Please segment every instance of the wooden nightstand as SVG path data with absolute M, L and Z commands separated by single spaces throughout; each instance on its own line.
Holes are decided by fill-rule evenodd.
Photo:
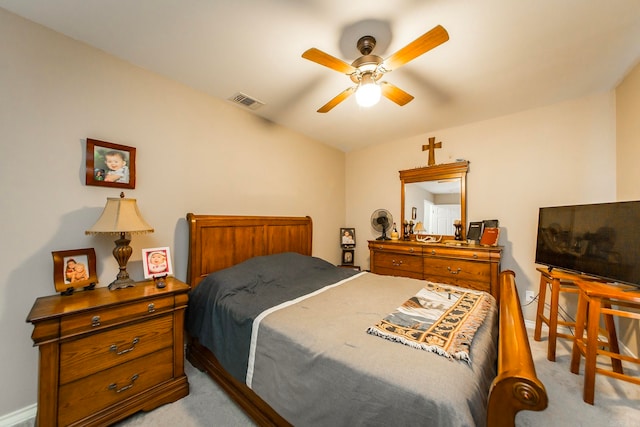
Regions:
M 39 373 L 37 426 L 109 425 L 141 410 L 147 411 L 189 395 L 189 386 L 184 370 L 184 344 L 183 339 L 184 317 L 190 286 L 174 278 L 168 278 L 166 289 L 157 289 L 152 281 L 138 282 L 135 287 L 110 291 L 106 287 L 67 296 L 57 295 L 37 298 L 27 318 L 34 326 L 32 337 L 34 344 L 39 347 Z

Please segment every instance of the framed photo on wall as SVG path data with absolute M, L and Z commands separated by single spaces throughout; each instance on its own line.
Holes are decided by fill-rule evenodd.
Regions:
M 93 289 L 98 281 L 96 269 L 96 257 L 94 248 L 88 248 L 84 249 L 80 249 L 52 252 L 54 267 L 54 283 L 56 291 L 65 294 L 71 294 L 76 289 L 82 288 L 89 289 Z
M 136 171 L 135 163 L 136 157 L 136 148 L 88 138 L 87 137 L 86 150 L 86 185 L 135 189 Z
M 144 277 L 147 279 L 151 279 L 157 277 L 171 275 L 173 274 L 170 251 L 170 247 L 160 247 L 156 248 L 142 249 L 142 256 L 144 272 Z
M 340 228 L 340 240 L 342 248 L 351 248 L 355 247 L 356 243 L 355 230 L 354 228 Z

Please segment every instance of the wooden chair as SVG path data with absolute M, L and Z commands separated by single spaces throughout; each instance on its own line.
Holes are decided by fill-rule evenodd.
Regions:
M 541 341 L 542 323 L 546 324 L 549 328 L 547 359 L 554 362 L 556 358 L 556 342 L 558 337 L 568 339 L 573 341 L 574 335 L 558 332 L 558 327 L 562 326 L 571 328 L 575 328 L 575 322 L 559 319 L 558 313 L 559 301 L 559 297 L 561 292 L 579 294 L 579 289 L 575 284 L 575 280 L 580 278 L 576 275 L 555 269 L 550 271 L 546 268 L 536 268 L 541 274 L 539 289 L 538 302 L 534 334 L 534 340 Z M 549 314 L 547 318 L 545 315 L 546 295 L 547 287 L 550 287 L 551 294 L 550 299 Z
M 635 288 L 623 286 L 614 286 L 598 282 L 578 280 L 577 284 L 580 289 L 576 322 L 576 337 L 573 344 L 571 363 L 571 373 L 579 374 L 581 356 L 585 356 L 585 373 L 583 397 L 584 401 L 590 404 L 594 405 L 595 383 L 595 374 L 597 373 L 636 384 L 640 385 L 640 378 L 627 375 L 623 373 L 622 360 L 640 365 L 640 359 L 620 354 L 613 316 L 617 316 L 640 320 L 640 312 L 633 312 L 628 309 L 640 309 L 640 292 Z M 611 358 L 612 370 L 596 367 L 597 355 L 604 355 Z M 599 337 L 600 316 L 604 317 L 608 333 L 608 343 L 603 342 Z M 585 321 L 586 323 L 586 338 L 584 338 Z M 601 348 L 608 345 L 608 349 Z

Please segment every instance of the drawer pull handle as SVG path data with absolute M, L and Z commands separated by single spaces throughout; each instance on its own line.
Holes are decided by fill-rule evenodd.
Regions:
M 400 261 L 392 260 L 392 265 L 395 266 L 401 266 L 403 263 L 403 261 Z
M 414 252 L 414 248 L 410 248 L 409 250 L 412 254 Z
M 137 337 L 135 337 L 132 342 L 132 343 L 131 347 L 124 350 L 118 351 L 118 347 L 115 343 L 110 346 L 110 351 L 116 353 L 116 355 L 121 355 L 129 352 L 133 350 L 134 350 L 135 346 L 139 343 L 140 339 Z
M 100 316 L 96 315 L 97 316 L 93 316 L 91 322 L 91 326 L 94 327 L 100 326 Z
M 153 313 L 155 310 L 155 304 L 153 303 L 149 303 L 148 306 L 148 311 L 149 313 Z
M 477 259 L 478 258 L 478 254 L 476 253 L 474 253 L 473 256 L 474 259 Z
M 433 255 L 437 254 L 436 253 L 435 249 L 432 249 L 431 254 Z
M 455 271 L 452 270 L 451 267 L 447 267 L 447 270 L 452 274 L 458 274 L 461 270 L 461 268 L 457 268 L 457 270 Z
M 129 389 L 133 386 L 135 381 L 136 381 L 140 375 L 136 374 L 131 377 L 131 382 L 127 385 L 119 389 L 116 387 L 118 387 L 116 383 L 111 383 L 108 387 L 109 390 L 112 390 L 116 392 L 116 393 L 120 393 Z

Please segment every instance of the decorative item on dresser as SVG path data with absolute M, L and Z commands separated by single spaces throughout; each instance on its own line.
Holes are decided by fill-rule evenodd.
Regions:
M 109 425 L 141 410 L 149 411 L 159 406 L 179 399 L 189 394 L 188 380 L 184 372 L 184 343 L 183 339 L 184 317 L 190 286 L 176 279 L 168 277 L 166 289 L 156 289 L 153 281 L 139 282 L 136 286 L 111 293 L 106 287 L 66 296 L 57 295 L 37 298 L 27 318 L 34 326 L 32 338 L 40 353 L 37 425 L 41 427 L 47 426 L 88 425 Z
M 373 273 L 385 275 L 409 277 L 454 285 L 489 292 L 499 301 L 499 278 L 502 246 L 486 247 L 467 245 L 453 245 L 438 243 L 425 243 L 413 241 L 406 242 L 384 241 L 369 241 L 370 257 L 370 269 Z

